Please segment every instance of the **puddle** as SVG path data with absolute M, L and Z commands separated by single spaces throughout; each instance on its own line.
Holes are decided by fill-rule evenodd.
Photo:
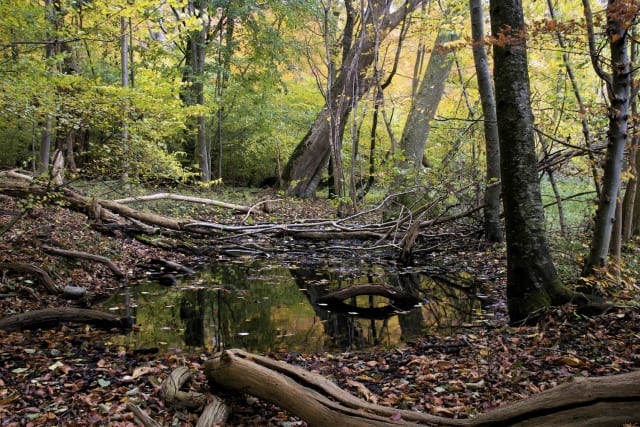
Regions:
M 133 349 L 187 349 L 191 351 L 217 351 L 223 348 L 240 347 L 252 352 L 289 351 L 311 352 L 344 350 L 369 347 L 374 345 L 393 346 L 437 331 L 451 333 L 460 328 L 482 320 L 481 301 L 465 288 L 419 273 L 392 274 L 381 268 L 372 268 L 363 274 L 322 266 L 314 268 L 300 268 L 263 262 L 229 263 L 215 265 L 208 270 L 180 280 L 176 285 L 169 287 L 150 282 L 122 291 L 101 306 L 103 310 L 120 315 L 130 314 L 138 327 L 131 334 L 114 336 L 111 343 Z

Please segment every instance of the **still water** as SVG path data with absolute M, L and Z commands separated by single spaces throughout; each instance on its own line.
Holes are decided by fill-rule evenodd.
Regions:
M 305 267 L 256 261 L 218 264 L 194 275 L 181 278 L 176 285 L 169 287 L 150 282 L 123 290 L 103 305 L 101 309 L 120 315 L 131 314 L 137 327 L 131 334 L 114 336 L 112 341 L 129 349 L 157 349 L 161 351 L 172 349 L 215 351 L 225 348 L 240 347 L 252 352 L 289 351 L 313 352 L 324 351 L 341 351 L 378 345 L 393 346 L 433 332 L 454 332 L 458 327 L 471 325 L 482 318 L 480 301 L 471 289 L 417 272 L 393 273 L 383 267 L 369 267 L 363 272 L 324 265 Z M 349 295 L 361 291 L 374 295 Z

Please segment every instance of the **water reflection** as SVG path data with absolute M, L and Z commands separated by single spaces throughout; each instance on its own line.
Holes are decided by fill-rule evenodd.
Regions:
M 114 343 L 137 349 L 157 348 L 161 350 L 169 348 L 216 351 L 223 348 L 240 347 L 257 353 L 282 350 L 311 352 L 360 348 L 375 345 L 393 346 L 443 328 L 451 330 L 478 319 L 481 304 L 466 288 L 418 273 L 392 274 L 380 268 L 371 268 L 366 274 L 357 276 L 345 271 L 328 267 L 305 268 L 256 262 L 244 263 L 219 264 L 205 272 L 186 278 L 170 289 L 154 282 L 131 288 L 127 301 L 124 292 L 106 303 L 103 308 L 124 315 L 128 306 L 139 329 L 127 335 L 113 337 Z

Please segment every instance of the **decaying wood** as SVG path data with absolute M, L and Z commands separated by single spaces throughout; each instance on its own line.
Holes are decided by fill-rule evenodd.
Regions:
M 205 408 L 199 418 L 196 427 L 211 427 L 224 425 L 230 414 L 231 410 L 229 406 L 224 403 L 219 397 L 213 397 L 213 399 Z
M 350 427 L 403 425 L 409 422 L 427 424 L 437 424 L 446 419 L 426 414 L 379 406 L 361 400 L 341 389 L 328 379 L 283 362 L 252 354 L 237 349 L 227 350 L 205 362 L 204 371 L 212 387 L 219 386 L 248 393 L 276 404 L 305 420 L 311 426 L 337 426 Z M 465 425 L 463 420 L 451 420 L 450 425 Z
M 66 250 L 58 248 L 47 246 L 43 246 L 42 249 L 47 253 L 66 257 L 75 258 L 86 259 L 100 263 L 101 263 L 107 266 L 117 278 L 124 278 L 126 275 L 110 260 L 104 256 L 78 251 Z
M 149 264 L 155 264 L 159 265 L 164 269 L 173 271 L 184 274 L 194 274 L 195 272 L 194 270 L 179 263 L 161 258 L 154 258 L 149 261 Z
M 41 284 L 46 288 L 49 293 L 54 295 L 58 295 L 62 292 L 56 285 L 50 276 L 47 271 L 41 268 L 30 264 L 24 263 L 15 262 L 13 263 L 0 263 L 0 269 L 14 271 L 18 271 L 31 274 L 36 277 Z
M 66 307 L 54 307 L 10 315 L 0 319 L 0 329 L 7 330 L 12 330 L 33 329 L 56 326 L 64 322 L 90 324 L 105 329 L 117 328 L 126 329 L 131 328 L 131 319 L 117 316 L 99 311 L 95 310 Z
M 137 406 L 129 402 L 126 405 L 127 409 L 133 413 L 135 418 L 142 426 L 147 427 L 161 427 L 161 425 L 154 420 L 145 412 Z
M 469 426 L 608 426 L 637 422 L 640 418 L 640 371 L 606 377 L 576 378 L 554 388 L 532 396 L 526 399 L 497 408 L 471 419 L 453 419 L 375 405 L 357 398 L 339 388 L 333 383 L 321 376 L 283 362 L 235 349 L 224 351 L 204 364 L 205 373 L 212 387 L 219 386 L 248 393 L 276 404 L 305 420 L 311 426 L 339 425 L 349 427 L 412 425 Z
M 389 247 L 399 249 L 408 231 L 408 221 L 414 216 L 410 213 L 396 220 L 382 223 L 358 224 L 360 218 L 383 208 L 387 198 L 374 208 L 341 219 L 312 220 L 281 224 L 268 223 L 245 225 L 231 225 L 195 220 L 181 220 L 138 210 L 112 200 L 103 200 L 84 196 L 67 187 L 57 187 L 52 190 L 21 174 L 0 174 L 8 178 L 0 181 L 0 194 L 18 197 L 53 195 L 50 199 L 63 198 L 69 208 L 87 214 L 90 218 L 113 223 L 134 222 L 145 225 L 158 231 L 162 229 L 201 236 L 213 237 L 218 240 L 248 238 L 258 235 L 265 235 L 277 237 L 290 236 L 295 238 L 325 241 L 335 239 L 376 241 L 367 248 Z M 474 208 L 464 213 L 419 222 L 421 233 L 430 227 L 450 221 L 472 213 L 479 208 Z
M 251 207 L 224 202 L 216 200 L 171 193 L 155 193 L 157 194 L 145 195 L 113 200 L 113 202 L 121 204 L 144 201 L 162 200 L 165 199 L 182 201 L 215 206 L 242 212 L 262 213 L 262 210 L 257 207 L 264 202 L 261 202 Z
M 191 379 L 191 371 L 186 367 L 182 366 L 175 369 L 170 375 L 162 384 L 161 389 L 162 394 L 166 403 L 178 409 L 196 409 L 205 405 L 206 401 L 206 397 L 203 393 L 181 391 L 181 387 Z

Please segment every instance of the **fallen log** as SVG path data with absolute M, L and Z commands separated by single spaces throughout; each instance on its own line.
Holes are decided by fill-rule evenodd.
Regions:
M 148 195 L 136 196 L 120 199 L 112 200 L 113 202 L 121 204 L 144 201 L 165 200 L 175 200 L 215 206 L 242 212 L 253 213 L 263 213 L 263 211 L 256 206 L 265 202 L 261 202 L 251 207 L 247 206 L 224 202 L 216 200 L 178 194 L 172 193 L 157 193 Z
M 7 330 L 14 330 L 33 329 L 49 327 L 54 327 L 64 322 L 90 324 L 100 328 L 107 329 L 117 328 L 124 329 L 130 329 L 133 321 L 129 318 L 121 317 L 95 310 L 66 307 L 54 307 L 10 315 L 0 319 L 0 329 Z
M 449 426 L 612 426 L 640 421 L 640 371 L 606 377 L 577 378 L 526 399 L 497 408 L 471 419 L 453 419 L 376 405 L 356 398 L 325 378 L 286 363 L 231 348 L 204 363 L 204 371 L 212 388 L 218 386 L 247 393 L 276 404 L 305 420 L 311 426 L 337 425 L 346 427 L 428 425 Z
M 87 259 L 93 261 L 106 265 L 112 272 L 117 278 L 124 278 L 126 275 L 110 260 L 104 256 L 78 251 L 66 250 L 58 248 L 47 246 L 43 246 L 42 248 L 44 252 L 51 254 L 56 255 L 73 258 Z
M 62 291 L 57 286 L 47 271 L 39 267 L 25 263 L 16 262 L 12 263 L 0 263 L 0 269 L 4 270 L 17 271 L 28 273 L 36 277 L 39 282 L 43 285 L 50 294 L 59 295 Z

